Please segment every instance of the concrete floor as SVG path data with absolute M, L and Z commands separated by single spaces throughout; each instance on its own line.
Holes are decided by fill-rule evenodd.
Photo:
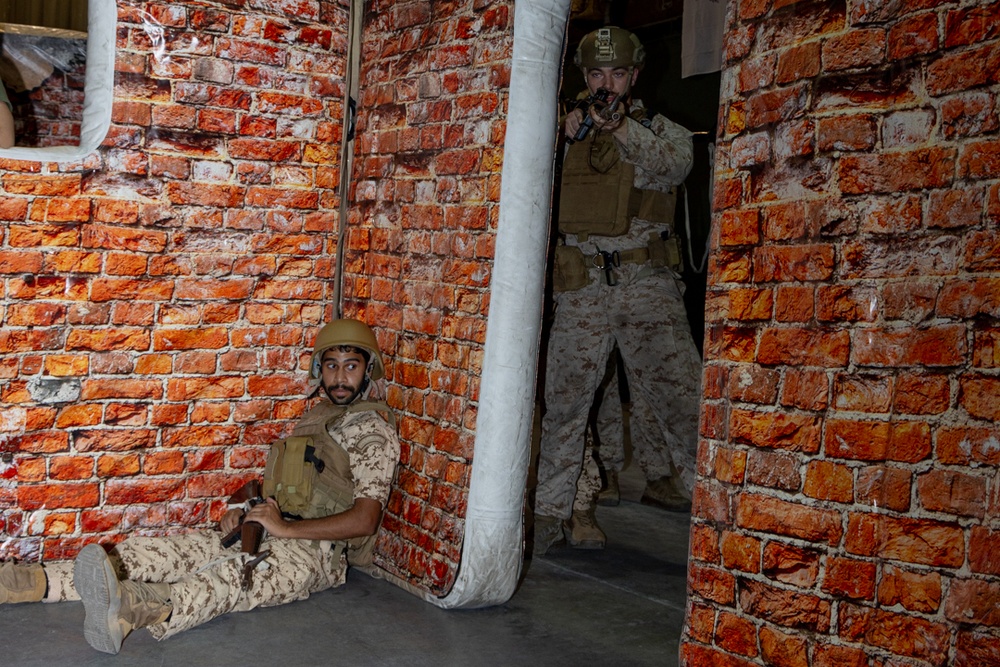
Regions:
M 0 605 L 0 665 L 21 667 L 86 666 L 90 665 L 251 667 L 280 664 L 305 667 L 343 663 L 358 666 L 566 665 L 597 664 L 669 667 L 676 665 L 685 599 L 689 515 L 670 513 L 627 501 L 617 507 L 598 507 L 598 520 L 608 535 L 608 547 L 602 551 L 574 550 L 564 546 L 554 547 L 546 557 L 527 560 L 521 585 L 511 600 L 500 606 L 478 610 L 444 611 L 387 582 L 374 580 L 361 573 L 350 573 L 346 586 L 280 607 L 228 615 L 158 644 L 144 629 L 128 637 L 118 657 L 97 653 L 86 644 L 82 634 L 83 612 L 82 603 Z

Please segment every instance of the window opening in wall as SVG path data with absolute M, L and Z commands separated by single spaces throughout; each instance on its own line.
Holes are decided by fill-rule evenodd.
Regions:
M 29 3 L 15 0 L 0 0 L 0 76 L 9 101 L 10 117 L 0 108 L 0 157 L 35 160 L 72 160 L 84 157 L 99 145 L 109 129 L 113 91 L 114 52 L 117 11 L 114 0 L 38 0 Z M 3 121 L 13 124 L 13 142 L 4 141 Z

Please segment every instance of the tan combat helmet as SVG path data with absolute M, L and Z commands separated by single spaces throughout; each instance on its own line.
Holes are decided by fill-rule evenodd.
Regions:
M 334 347 L 344 345 L 366 349 L 370 354 L 368 366 L 368 375 L 371 380 L 377 380 L 385 376 L 385 369 L 376 338 L 370 327 L 361 321 L 350 319 L 339 319 L 331 322 L 324 326 L 318 334 L 310 362 L 310 379 L 319 380 L 321 376 L 321 364 L 323 353 L 327 350 Z
M 611 67 L 616 68 L 621 67 L 641 69 L 645 61 L 645 50 L 637 36 L 625 29 L 614 26 L 607 26 L 587 34 L 579 43 L 574 59 L 574 64 L 584 70 L 595 68 Z

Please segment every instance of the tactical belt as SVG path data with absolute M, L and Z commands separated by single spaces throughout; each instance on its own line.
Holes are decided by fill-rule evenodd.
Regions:
M 606 270 L 609 262 L 614 266 L 619 266 L 623 263 L 630 264 L 643 264 L 650 260 L 650 254 L 647 247 L 640 247 L 626 250 L 618 250 L 610 252 L 599 251 L 592 256 L 592 263 L 596 268 Z
M 604 271 L 607 284 L 612 286 L 618 283 L 613 270 L 624 263 L 638 265 L 649 264 L 654 270 L 666 267 L 678 272 L 683 271 L 683 261 L 677 237 L 658 234 L 651 231 L 649 240 L 645 246 L 608 252 L 598 249 L 596 253 L 585 255 L 579 246 L 557 245 L 553 271 L 553 287 L 556 292 L 573 291 L 592 283 L 588 273 L 594 268 Z

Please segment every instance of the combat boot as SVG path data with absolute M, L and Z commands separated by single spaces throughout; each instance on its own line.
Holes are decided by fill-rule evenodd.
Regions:
M 84 604 L 85 610 L 84 636 L 87 641 L 94 649 L 107 653 L 117 654 L 120 650 L 123 640 L 131 631 L 167 620 L 172 610 L 169 600 L 169 586 L 165 584 L 151 584 L 133 581 L 120 581 L 106 552 L 99 545 L 89 544 L 81 550 L 74 564 L 74 585 Z
M 597 499 L 597 504 L 603 506 L 618 506 L 620 503 L 620 494 L 618 472 L 613 470 L 606 470 L 606 484 L 598 494 Z
M 680 512 L 689 512 L 692 506 L 691 499 L 685 494 L 678 490 L 677 485 L 680 481 L 674 476 L 665 476 L 655 480 L 647 482 L 641 501 L 644 504 L 655 506 L 669 511 Z
M 582 549 L 604 549 L 606 542 L 606 535 L 597 524 L 593 508 L 586 511 L 574 510 L 570 519 L 565 522 L 564 529 L 566 540 L 573 548 Z
M 533 556 L 541 556 L 545 555 L 549 548 L 562 541 L 563 537 L 562 525 L 563 521 L 557 518 L 543 515 L 535 515 L 534 524 L 534 533 Z
M 17 564 L 10 562 L 2 562 L 0 566 L 0 604 L 28 602 L 38 602 L 43 599 L 46 589 L 46 577 L 42 566 L 38 564 Z

